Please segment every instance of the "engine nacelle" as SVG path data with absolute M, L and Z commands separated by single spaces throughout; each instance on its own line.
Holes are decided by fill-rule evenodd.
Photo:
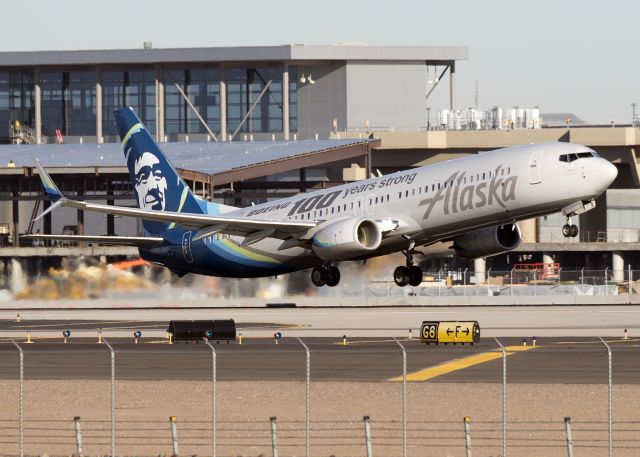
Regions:
M 459 256 L 466 258 L 474 258 L 485 257 L 495 255 L 512 250 L 518 247 L 521 241 L 520 230 L 516 223 L 487 228 L 468 233 L 454 238 L 453 250 L 454 248 Z
M 317 256 L 324 260 L 343 260 L 361 256 L 377 249 L 381 242 L 382 236 L 381 231 L 376 222 L 365 218 L 349 218 L 336 222 L 330 223 L 325 227 L 320 228 L 315 234 L 312 239 L 312 249 Z

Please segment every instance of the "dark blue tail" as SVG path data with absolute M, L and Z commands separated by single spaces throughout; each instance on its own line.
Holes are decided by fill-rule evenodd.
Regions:
M 115 118 L 131 179 L 137 198 L 139 208 L 151 210 L 203 214 L 203 209 L 197 202 L 195 197 L 157 145 L 148 131 L 134 112 L 132 108 L 127 107 L 115 110 Z M 157 234 L 173 227 L 173 224 L 143 220 L 144 229 L 151 234 Z

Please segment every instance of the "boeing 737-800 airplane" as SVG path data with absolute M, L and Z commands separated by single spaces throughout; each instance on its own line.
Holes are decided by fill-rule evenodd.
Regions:
M 125 158 L 139 208 L 111 206 L 72 200 L 62 195 L 39 161 L 37 167 L 45 189 L 54 204 L 40 216 L 60 206 L 142 219 L 144 237 L 36 235 L 31 237 L 138 246 L 141 258 L 167 267 L 177 274 L 195 273 L 214 276 L 242 278 L 272 276 L 312 267 L 311 280 L 317 286 L 336 286 L 341 278 L 337 262 L 366 259 L 396 252 L 405 253 L 407 263 L 395 268 L 394 281 L 400 286 L 421 284 L 423 272 L 412 263 L 416 248 L 440 241 L 453 240 L 453 248 L 461 256 L 472 258 L 494 255 L 514 249 L 520 244 L 520 233 L 515 221 L 561 211 L 568 218 L 562 234 L 575 237 L 579 231 L 570 218 L 594 208 L 596 199 L 617 177 L 616 167 L 585 146 L 566 143 L 535 144 L 506 148 L 294 196 L 245 208 L 238 208 L 206 201 L 194 195 L 169 162 L 131 108 L 121 108 L 115 114 Z

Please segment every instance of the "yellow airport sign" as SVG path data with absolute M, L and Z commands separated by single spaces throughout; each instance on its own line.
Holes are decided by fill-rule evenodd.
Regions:
M 480 328 L 477 321 L 423 321 L 420 334 L 421 342 L 428 344 L 434 343 L 439 344 L 441 343 L 446 344 L 450 343 L 455 344 L 471 344 L 479 342 L 480 336 Z

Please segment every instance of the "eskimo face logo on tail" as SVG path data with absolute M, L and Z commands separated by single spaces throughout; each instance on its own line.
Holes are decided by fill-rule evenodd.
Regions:
M 447 185 L 439 189 L 433 197 L 420 201 L 419 206 L 427 206 L 423 219 L 428 219 L 437 202 L 443 201 L 443 211 L 446 216 L 452 213 L 463 212 L 475 208 L 494 205 L 506 208 L 505 202 L 515 199 L 515 190 L 518 176 L 510 176 L 505 179 L 498 178 L 503 166 L 498 166 L 491 180 L 475 184 L 463 185 L 466 172 L 456 172 L 446 180 Z
M 145 152 L 134 161 L 135 185 L 135 190 L 137 194 L 139 208 L 149 210 L 153 210 L 164 211 L 166 204 L 167 180 L 162 171 L 159 159 L 149 152 Z

